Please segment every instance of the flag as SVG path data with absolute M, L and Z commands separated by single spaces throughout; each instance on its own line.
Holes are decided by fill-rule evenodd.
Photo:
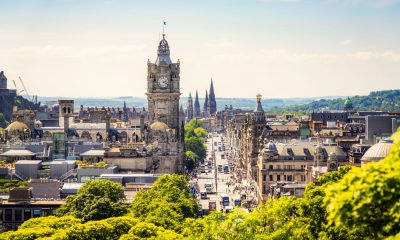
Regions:
M 163 21 L 163 25 L 166 25 L 166 21 Z

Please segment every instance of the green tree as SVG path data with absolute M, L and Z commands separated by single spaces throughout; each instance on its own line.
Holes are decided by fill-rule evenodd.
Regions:
M 57 211 L 58 215 L 70 215 L 80 219 L 84 222 L 91 220 L 98 220 L 113 217 L 121 216 L 127 213 L 129 207 L 124 203 L 125 198 L 123 186 L 118 183 L 107 180 L 91 180 L 86 182 L 78 191 L 77 195 L 68 196 L 65 204 L 60 207 Z
M 369 163 L 361 168 L 353 168 L 341 181 L 327 188 L 327 194 L 325 201 L 327 205 L 328 217 L 330 227 L 351 233 L 358 236 L 358 239 L 382 239 L 396 234 L 400 232 L 400 191 L 400 142 L 397 137 L 391 152 L 385 159 L 378 162 Z
M 132 202 L 132 210 L 133 216 L 146 221 L 165 228 L 168 229 L 181 229 L 181 224 L 185 218 L 197 216 L 198 208 L 197 203 L 191 194 L 189 189 L 188 182 L 183 176 L 174 174 L 172 175 L 163 175 L 155 182 L 150 190 L 144 191 L 139 191 Z
M 189 150 L 197 155 L 199 160 L 202 161 L 206 158 L 207 151 L 203 141 L 202 139 L 195 136 L 190 137 L 186 138 L 185 139 L 185 146 L 188 152 Z
M 191 171 L 198 165 L 198 161 L 199 157 L 193 152 L 189 150 L 190 151 L 186 151 L 185 155 L 186 155 L 185 165 L 186 169 L 190 172 Z

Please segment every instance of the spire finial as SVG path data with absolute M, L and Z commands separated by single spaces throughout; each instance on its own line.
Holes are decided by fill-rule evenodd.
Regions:
M 165 30 L 166 22 L 167 21 L 163 20 L 163 39 L 165 39 Z

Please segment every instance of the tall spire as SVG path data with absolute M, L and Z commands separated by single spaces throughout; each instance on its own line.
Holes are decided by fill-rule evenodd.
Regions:
M 204 117 L 208 116 L 208 92 L 206 89 L 205 100 L 203 107 L 203 113 Z
M 162 39 L 159 43 L 157 54 L 157 58 L 155 64 L 157 65 L 164 64 L 168 65 L 172 63 L 171 59 L 170 58 L 170 50 L 169 45 L 166 39 L 165 38 L 164 25 L 165 27 L 166 23 L 167 22 L 163 21 L 163 35 Z
M 201 117 L 201 113 L 199 100 L 198 95 L 198 91 L 196 90 L 195 100 L 194 105 L 194 117 L 197 118 Z
M 255 119 L 257 122 L 261 122 L 265 120 L 264 112 L 261 101 L 262 97 L 262 95 L 261 94 L 257 94 L 256 97 L 256 105 L 257 103 L 255 110 L 254 108 Z
M 209 114 L 212 115 L 212 114 L 216 113 L 217 109 L 217 107 L 215 95 L 214 91 L 213 80 L 211 79 L 210 91 L 209 95 L 208 104 Z
M 184 110 L 182 105 L 180 105 L 179 116 L 179 120 L 181 124 L 182 122 L 182 126 L 185 122 L 185 115 Z
M 127 122 L 128 120 L 128 113 L 126 105 L 126 101 L 124 101 L 123 112 L 123 120 Z
M 192 118 L 193 120 L 193 102 L 191 94 L 191 92 L 189 92 L 188 102 L 187 107 L 187 119 L 188 123 Z

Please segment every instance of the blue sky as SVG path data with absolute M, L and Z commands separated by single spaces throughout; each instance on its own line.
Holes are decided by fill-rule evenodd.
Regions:
M 317 96 L 366 94 L 372 90 L 400 89 L 400 0 L 215 0 L 195 1 L 187 0 L 175 1 L 81 0 L 0 0 L 0 54 L 0 69 L 4 71 L 10 80 L 22 77 L 30 92 L 45 96 L 101 97 L 106 96 L 128 96 L 143 97 L 146 90 L 146 63 L 148 58 L 154 62 L 163 19 L 167 21 L 166 36 L 171 48 L 172 60 L 181 60 L 181 84 L 183 95 L 198 88 L 201 96 L 209 85 L 210 77 L 214 79 L 217 96 L 232 97 L 252 97 L 259 93 L 268 98 L 308 97 Z

